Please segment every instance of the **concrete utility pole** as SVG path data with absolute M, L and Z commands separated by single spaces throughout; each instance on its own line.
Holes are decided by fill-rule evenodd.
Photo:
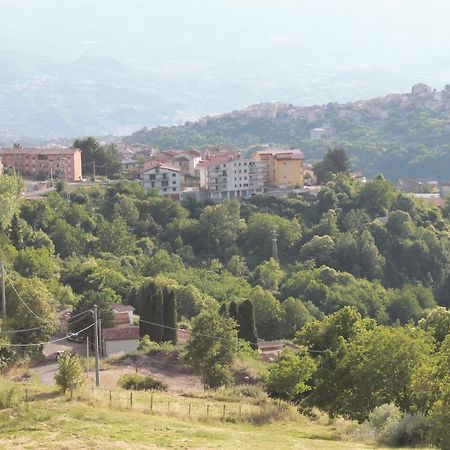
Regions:
M 95 373 L 96 387 L 100 386 L 100 377 L 99 356 L 99 349 L 98 328 L 98 316 L 97 305 L 94 305 L 94 329 L 95 351 Z
M 88 378 L 90 373 L 89 360 L 89 336 L 87 336 L 86 345 L 86 352 L 87 372 L 87 376 Z
M 96 170 L 95 161 L 93 161 L 93 181 L 96 182 Z
M 3 327 L 5 326 L 6 322 L 6 303 L 5 282 L 5 277 L 6 275 L 3 261 L 1 261 L 1 272 L 2 284 L 1 288 L 2 306 L 2 311 Z
M 102 328 L 102 319 L 99 319 L 99 351 L 100 357 L 104 357 L 103 341 Z

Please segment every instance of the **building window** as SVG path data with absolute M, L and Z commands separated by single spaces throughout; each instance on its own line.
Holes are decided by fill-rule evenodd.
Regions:
M 172 184 L 177 185 L 175 184 L 177 183 L 175 179 L 172 183 Z
M 177 175 L 174 173 L 173 172 L 172 177 L 175 177 Z
M 155 183 L 153 180 L 151 183 L 151 187 L 155 187 Z
M 48 160 L 48 156 L 46 155 L 38 155 L 38 160 Z
M 172 191 L 175 192 L 176 192 L 176 188 L 172 188 Z
M 156 175 L 154 174 L 150 174 L 149 177 L 150 180 L 155 180 L 156 179 Z

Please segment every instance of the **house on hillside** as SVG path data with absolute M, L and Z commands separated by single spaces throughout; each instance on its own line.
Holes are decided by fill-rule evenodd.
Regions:
M 128 326 L 126 327 L 108 328 L 104 329 L 102 335 L 104 346 L 105 355 L 108 357 L 116 354 L 123 353 L 133 352 L 137 350 L 139 343 L 139 326 Z
M 139 174 L 142 186 L 146 189 L 157 189 L 161 195 L 170 197 L 175 200 L 179 200 L 180 196 L 181 178 L 180 169 L 168 166 L 160 162 L 151 162 L 153 163 L 146 164 Z

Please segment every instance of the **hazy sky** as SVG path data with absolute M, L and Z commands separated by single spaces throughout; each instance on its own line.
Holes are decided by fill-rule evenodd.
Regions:
M 69 57 L 86 54 L 117 57 L 134 59 L 141 53 L 146 57 L 179 58 L 184 50 L 207 58 L 252 57 L 263 60 L 276 56 L 278 52 L 292 56 L 300 50 L 313 54 L 333 54 L 344 62 L 352 62 L 356 55 L 364 62 L 370 63 L 373 59 L 391 60 L 404 53 L 406 62 L 411 55 L 430 60 L 450 44 L 450 3 L 445 0 L 207 0 L 0 0 L 0 48 L 11 48 L 59 57 Z M 158 48 L 165 48 L 165 55 L 158 55 Z
M 43 103 L 50 118 L 54 113 L 73 129 L 78 130 L 79 120 L 71 119 L 72 112 L 80 117 L 88 110 L 93 114 L 84 120 L 91 124 L 97 110 L 105 110 L 100 132 L 115 131 L 124 116 L 122 108 L 126 107 L 129 114 L 127 130 L 147 124 L 171 123 L 245 107 L 253 103 L 276 100 L 303 105 L 333 101 L 352 101 L 391 93 L 408 91 L 413 83 L 423 81 L 439 89 L 450 80 L 450 1 L 444 0 L 0 0 L 0 108 L 7 101 L 5 117 L 12 117 L 11 124 L 30 108 L 40 115 Z M 20 78 L 13 96 L 8 94 L 16 73 Z M 89 70 L 80 66 L 80 57 L 85 65 L 86 57 L 90 57 Z M 49 118 L 40 127 L 49 128 L 53 119 Z M 79 103 L 81 92 L 85 103 Z M 24 109 L 15 111 L 17 105 Z

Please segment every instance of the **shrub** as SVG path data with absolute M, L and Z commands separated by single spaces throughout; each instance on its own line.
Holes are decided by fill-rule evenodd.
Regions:
M 167 391 L 168 386 L 164 383 L 160 381 L 156 380 L 150 376 L 144 376 L 137 374 L 125 374 L 121 376 L 118 384 L 123 388 L 129 390 L 152 390 Z
M 425 439 L 430 430 L 430 424 L 428 420 L 424 415 L 419 413 L 411 415 L 407 414 L 398 422 L 391 427 L 383 441 L 385 443 L 394 446 L 417 446 L 425 443 Z
M 368 420 L 359 427 L 358 433 L 367 437 L 374 438 L 380 443 L 392 446 L 412 446 L 424 444 L 425 439 L 429 432 L 430 426 L 428 419 L 421 414 L 413 414 L 415 415 L 405 414 L 403 417 L 398 407 L 392 404 L 384 404 L 374 409 L 369 415 Z
M 159 353 L 170 353 L 176 351 L 175 346 L 170 342 L 163 342 L 159 344 L 151 340 L 148 335 L 143 336 L 140 340 L 138 348 L 138 352 L 146 353 L 144 354 L 149 355 L 153 355 Z

